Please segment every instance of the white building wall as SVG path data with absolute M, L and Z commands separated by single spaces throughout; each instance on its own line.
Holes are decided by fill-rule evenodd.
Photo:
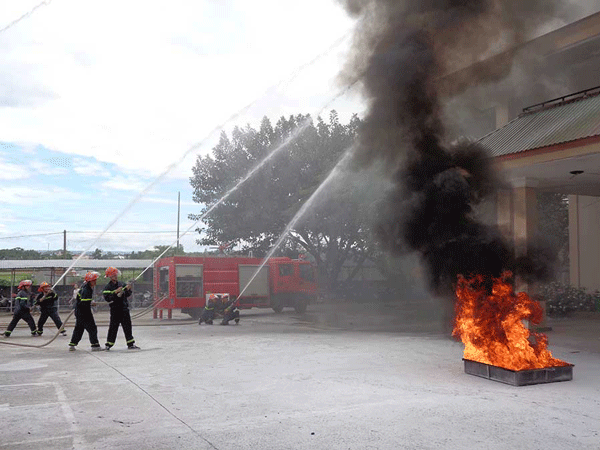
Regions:
M 600 197 L 570 195 L 569 200 L 569 232 L 570 272 L 571 284 L 577 287 L 585 288 L 589 292 L 600 290 Z

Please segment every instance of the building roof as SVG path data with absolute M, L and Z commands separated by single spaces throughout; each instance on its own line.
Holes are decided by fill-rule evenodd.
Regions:
M 492 156 L 496 157 L 514 154 L 534 149 L 546 147 L 600 135 L 600 88 L 593 89 L 563 97 L 524 109 L 523 113 L 505 126 L 494 131 L 480 139 L 480 143 L 488 148 Z
M 124 259 L 126 260 L 113 259 L 101 260 L 81 259 L 72 267 L 75 269 L 104 269 L 111 266 L 123 269 L 146 268 L 152 264 L 153 260 Z M 22 269 L 69 268 L 74 262 L 74 260 L 0 260 L 0 270 Z

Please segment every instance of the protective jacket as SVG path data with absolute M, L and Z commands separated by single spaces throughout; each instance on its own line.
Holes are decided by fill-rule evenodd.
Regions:
M 103 295 L 106 302 L 109 302 L 111 309 L 115 308 L 122 309 L 128 309 L 128 303 L 127 299 L 133 292 L 129 289 L 125 289 L 126 284 L 120 281 L 113 281 L 111 280 L 105 287 L 103 291 Z M 120 296 L 115 292 L 119 287 L 123 288 Z
M 30 294 L 26 291 L 22 289 L 20 290 L 19 290 L 15 299 L 16 300 L 15 309 L 18 310 L 30 311 Z
M 80 341 L 83 335 L 84 330 L 88 331 L 90 343 L 94 347 L 99 347 L 99 344 L 97 334 L 97 327 L 93 316 L 91 304 L 93 297 L 93 287 L 89 285 L 86 281 L 81 287 L 77 295 L 75 310 L 76 323 L 73 332 L 69 346 L 76 346 Z
M 91 303 L 93 299 L 93 287 L 88 284 L 90 283 L 84 283 L 80 289 L 77 295 L 76 304 L 76 308 L 82 310 L 87 310 L 91 311 Z
M 56 308 L 55 303 L 59 296 L 52 290 L 49 294 L 47 294 L 44 300 L 40 302 L 44 295 L 43 291 L 37 295 L 35 300 L 35 304 L 40 306 L 40 310 L 52 310 Z

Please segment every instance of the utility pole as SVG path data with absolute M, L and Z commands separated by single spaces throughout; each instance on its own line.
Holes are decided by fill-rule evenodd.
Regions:
M 176 254 L 178 253 L 179 245 L 179 241 L 180 221 L 180 192 L 178 192 L 178 204 L 177 223 L 177 241 Z

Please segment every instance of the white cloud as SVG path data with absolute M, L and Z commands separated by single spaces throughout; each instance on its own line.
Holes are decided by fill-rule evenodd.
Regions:
M 24 179 L 29 176 L 29 171 L 27 167 L 22 165 L 14 164 L 8 162 L 0 156 L 0 180 L 10 181 L 15 180 Z
M 72 0 L 61 0 L 39 9 L 29 17 L 0 35 L 0 56 L 3 61 L 0 78 L 11 82 L 11 107 L 0 107 L 0 139 L 6 141 L 33 141 L 61 152 L 95 156 L 98 160 L 118 164 L 122 167 L 159 174 L 171 163 L 180 159 L 189 148 L 236 111 L 262 95 L 268 86 L 278 82 L 298 66 L 322 52 L 352 24 L 335 0 L 284 1 L 280 0 L 200 2 L 174 1 L 167 7 L 159 3 L 136 1 L 83 2 Z M 304 92 L 282 105 L 280 97 L 265 97 L 240 119 L 238 123 L 256 122 L 265 114 L 275 118 L 293 108 L 315 109 L 338 69 L 330 65 L 320 78 L 307 81 Z M 14 0 L 10 14 L 2 14 L 4 5 L 0 6 L 0 17 L 14 17 L 31 7 Z M 189 166 L 175 171 L 178 177 L 189 177 Z M 210 151 L 210 140 L 199 151 Z
M 139 192 L 143 190 L 148 184 L 142 180 L 135 178 L 131 177 L 127 177 L 120 175 L 115 175 L 108 180 L 102 183 L 102 187 L 106 188 L 110 190 L 114 189 L 115 190 L 128 191 Z
M 54 186 L 31 187 L 26 185 L 13 184 L 9 185 L 0 185 L 0 197 L 3 203 L 11 205 L 22 205 L 27 209 L 35 208 L 36 206 L 41 208 L 45 204 L 65 204 L 65 202 L 81 199 L 84 196 L 80 193 Z
M 50 164 L 40 161 L 34 161 L 30 163 L 30 168 L 34 173 L 44 175 L 50 176 L 59 175 L 65 175 L 71 171 L 63 167 L 58 166 L 54 164 Z
M 93 160 L 89 159 L 79 158 L 75 158 L 73 161 L 73 169 L 77 174 L 89 176 L 99 176 L 106 177 L 110 175 L 102 165 Z
M 170 199 L 154 197 L 145 197 L 142 201 L 147 203 L 164 204 L 169 205 L 176 206 L 178 203 L 177 199 Z M 192 201 L 185 201 L 183 200 L 180 202 L 181 206 L 188 206 L 200 208 L 199 204 Z
M 329 47 L 353 25 L 336 0 L 260 0 L 207 0 L 200 2 L 181 0 L 164 3 L 138 0 L 91 2 L 76 0 L 55 0 L 0 34 L 0 142 L 18 144 L 19 148 L 2 149 L 0 179 L 10 182 L 0 184 L 0 201 L 12 218 L 2 230 L 6 235 L 104 228 L 120 215 L 113 229 L 148 231 L 176 228 L 177 192 L 182 191 L 181 231 L 190 227 L 187 212 L 197 212 L 201 207 L 190 200 L 189 178 L 197 153 L 207 153 L 216 142 L 219 130 L 204 141 L 207 134 L 254 100 L 259 100 L 224 127 L 229 133 L 235 124 L 258 126 L 263 114 L 275 121 L 283 114 L 317 111 L 332 96 L 340 58 L 337 48 L 299 73 L 296 79 L 264 94 L 266 90 Z M 145 233 L 135 235 L 107 234 L 96 246 L 106 249 L 144 249 L 157 244 L 170 245 L 175 236 Z M 38 4 L 38 0 L 3 0 L 0 4 L 0 29 Z M 14 242 L 25 248 L 62 247 L 61 236 Z M 121 209 L 153 182 L 160 181 L 124 213 Z M 194 232 L 182 238 L 185 249 L 196 249 Z M 73 235 L 67 238 L 81 249 L 83 236 Z M 161 181 L 154 178 L 168 169 Z M 27 184 L 11 182 L 26 178 Z M 44 219 L 31 222 L 30 215 Z

